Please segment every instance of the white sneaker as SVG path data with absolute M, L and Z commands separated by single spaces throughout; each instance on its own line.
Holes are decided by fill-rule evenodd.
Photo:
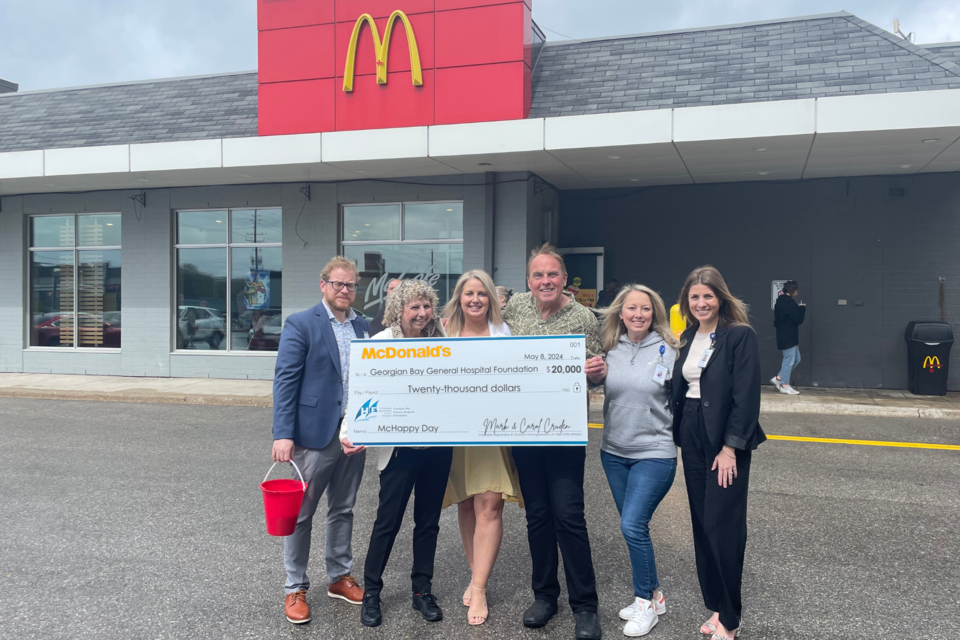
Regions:
M 637 598 L 635 604 L 635 611 L 623 629 L 623 635 L 630 637 L 639 637 L 648 634 L 658 622 L 658 615 L 651 601 L 641 599 Z
M 781 385 L 780 392 L 785 394 L 792 395 L 798 395 L 801 393 L 790 385 Z
M 659 599 L 652 600 L 653 606 L 658 616 L 662 616 L 666 613 L 665 596 L 661 590 Z M 656 593 L 653 594 L 656 595 Z
M 782 381 L 775 376 L 771 378 L 771 382 L 777 389 L 782 391 Z
M 644 602 L 641 598 L 636 597 L 633 603 L 619 611 L 619 616 L 621 619 L 626 621 L 631 619 L 631 618 L 637 610 L 640 602 Z M 658 616 L 666 614 L 665 597 L 662 591 L 660 591 L 659 599 L 654 599 L 650 601 Z

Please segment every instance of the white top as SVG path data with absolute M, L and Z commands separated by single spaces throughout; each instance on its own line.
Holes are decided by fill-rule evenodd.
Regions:
M 394 446 L 383 446 L 378 448 L 378 471 L 383 471 L 386 467 L 393 454 Z M 491 337 L 507 336 L 511 335 L 509 327 L 505 323 L 499 326 L 489 323 L 489 331 Z M 374 339 L 393 339 L 393 334 L 391 328 L 387 327 L 382 331 L 371 337 Z M 341 422 L 340 439 L 346 438 L 347 432 L 347 420 L 345 419 Z M 350 410 L 348 405 L 347 414 Z
M 682 373 L 689 386 L 685 397 L 698 399 L 701 397 L 700 388 L 700 379 L 702 368 L 698 366 L 701 359 L 704 353 L 709 347 L 711 341 L 709 333 L 696 333 L 692 342 L 682 369 Z

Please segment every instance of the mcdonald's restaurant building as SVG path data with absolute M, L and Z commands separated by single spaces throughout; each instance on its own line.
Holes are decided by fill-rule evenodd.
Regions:
M 735 294 L 747 301 L 760 341 L 765 379 L 779 370 L 771 307 L 777 281 L 796 279 L 808 311 L 800 333 L 799 385 L 903 389 L 908 377 L 904 330 L 910 320 L 960 321 L 960 43 L 915 45 L 845 12 L 754 23 L 548 43 L 534 22 L 532 0 L 249 0 L 258 2 L 259 70 L 22 93 L 10 82 L 0 82 L 0 278 L 0 371 L 170 377 L 272 378 L 283 320 L 319 302 L 318 276 L 324 263 L 339 252 L 356 261 L 362 274 L 355 309 L 371 317 L 380 309 L 389 278 L 414 277 L 430 281 L 445 302 L 463 270 L 484 267 L 498 283 L 523 292 L 528 250 L 548 240 L 568 254 L 569 286 L 589 305 L 609 278 L 651 285 L 672 304 L 688 271 L 707 262 L 720 268 Z M 949 387 L 960 390 L 960 366 L 953 365 Z

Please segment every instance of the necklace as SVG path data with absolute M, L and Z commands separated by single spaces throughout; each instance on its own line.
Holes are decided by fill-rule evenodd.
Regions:
M 630 362 L 631 366 L 633 365 L 636 357 L 639 353 L 640 349 L 642 345 L 641 343 L 634 343 L 631 341 L 632 354 L 633 354 Z

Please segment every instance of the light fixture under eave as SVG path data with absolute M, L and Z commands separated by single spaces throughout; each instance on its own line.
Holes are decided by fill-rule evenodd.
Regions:
M 910 164 L 906 164 L 904 165 L 900 165 L 900 168 L 905 169 L 911 168 L 914 165 Z
M 758 152 L 762 152 L 766 151 L 766 148 L 755 148 L 754 151 Z
M 214 221 L 218 224 L 223 223 L 221 222 L 223 221 L 219 220 Z
M 925 143 L 934 143 L 940 141 L 940 139 L 938 138 L 931 138 L 927 139 L 924 139 L 920 142 Z
M 618 160 L 621 158 L 620 156 L 612 155 L 607 157 L 609 158 L 607 159 L 614 160 Z
M 633 182 L 637 182 L 640 180 L 635 178 L 636 179 L 632 179 L 629 181 Z
M 766 175 L 767 175 L 771 172 L 767 171 L 762 171 L 764 172 L 759 172 L 759 175 L 763 176 Z

